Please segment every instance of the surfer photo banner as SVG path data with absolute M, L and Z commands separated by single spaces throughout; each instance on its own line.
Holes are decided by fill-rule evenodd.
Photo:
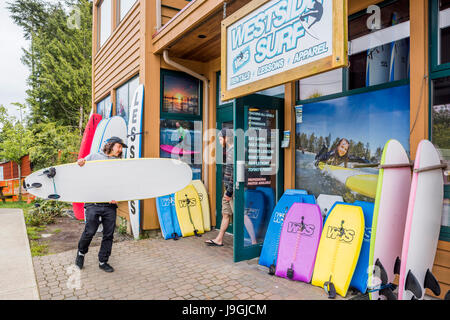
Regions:
M 222 37 L 221 41 L 222 57 L 221 71 L 224 76 L 221 81 L 221 98 L 226 100 L 276 86 L 284 83 L 327 71 L 347 65 L 347 1 L 337 0 L 254 0 L 245 6 L 222 22 Z

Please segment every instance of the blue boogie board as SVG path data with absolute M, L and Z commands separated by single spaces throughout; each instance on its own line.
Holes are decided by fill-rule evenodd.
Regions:
M 265 206 L 262 221 L 262 226 L 259 230 L 258 234 L 256 235 L 258 239 L 263 239 L 267 230 L 268 222 L 275 206 L 275 195 L 274 190 L 270 187 L 259 186 L 255 189 L 262 192 L 264 196 Z
M 252 224 L 256 241 L 259 233 L 260 229 L 263 225 L 264 212 L 266 204 L 265 201 L 264 193 L 258 190 L 250 189 L 245 191 L 244 200 L 245 198 L 245 210 L 244 215 L 248 216 Z M 251 244 L 251 238 L 244 221 L 244 243 Z
M 271 273 L 275 271 L 276 262 L 278 253 L 278 249 L 284 218 L 286 214 L 294 203 L 307 203 L 314 204 L 316 203 L 314 195 L 308 195 L 304 193 L 296 193 L 291 190 L 287 190 L 285 192 L 278 202 L 271 216 L 264 241 L 259 261 L 260 265 L 271 268 Z
M 359 290 L 363 295 L 366 291 L 368 286 L 368 269 L 369 265 L 370 245 L 372 224 L 374 207 L 374 203 L 362 201 L 355 201 L 353 204 L 361 207 L 363 211 L 365 222 L 365 231 L 362 244 L 359 258 L 351 281 L 350 286 Z
M 159 221 L 161 227 L 161 231 L 164 239 L 177 239 L 182 236 L 181 230 L 177 218 L 175 205 L 174 194 L 169 195 L 156 198 L 156 205 Z

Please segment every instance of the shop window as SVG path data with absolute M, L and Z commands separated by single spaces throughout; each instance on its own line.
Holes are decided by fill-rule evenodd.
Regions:
M 320 97 L 333 94 L 342 92 L 343 74 L 343 69 L 337 69 L 331 71 L 320 74 L 303 79 L 299 80 L 299 86 L 297 86 L 298 90 L 297 95 L 297 100 L 306 100 Z
M 96 113 L 101 115 L 103 119 L 106 118 L 110 117 L 111 109 L 112 107 L 111 102 L 111 98 L 112 97 L 108 96 L 107 97 L 98 103 L 97 104 L 97 109 Z
M 116 115 L 123 117 L 126 123 L 128 124 L 129 110 L 133 96 L 139 84 L 139 77 L 137 76 L 126 83 L 120 87 L 116 91 Z
M 197 116 L 201 115 L 201 110 L 200 106 L 201 102 L 201 82 L 200 80 L 182 72 L 177 72 L 166 70 L 162 70 L 162 97 L 161 112 L 173 115 L 182 115 Z
M 438 35 L 438 64 L 450 63 L 450 0 L 439 0 L 439 7 L 438 24 L 439 28 Z
M 256 92 L 256 94 L 260 94 L 274 97 L 283 98 L 284 98 L 285 90 L 285 89 L 284 85 L 280 85 L 275 87 Z
M 100 4 L 98 8 L 99 16 L 98 15 L 99 25 L 99 46 L 101 47 L 111 35 L 112 21 L 111 23 L 112 11 L 112 5 L 111 0 L 103 0 Z
M 409 23 L 409 0 L 399 0 L 397 1 L 386 1 L 378 5 L 371 6 L 365 11 L 350 18 L 348 27 L 349 47 L 348 90 L 366 87 L 409 78 L 409 36 L 410 32 Z
M 202 165 L 202 121 L 198 121 L 175 119 L 161 119 L 160 124 L 160 158 L 167 158 L 178 159 L 190 165 L 193 173 L 193 179 L 201 179 Z
M 137 0 L 118 0 L 118 6 L 120 14 L 120 21 L 124 20 L 123 19 L 130 10 L 133 7 Z

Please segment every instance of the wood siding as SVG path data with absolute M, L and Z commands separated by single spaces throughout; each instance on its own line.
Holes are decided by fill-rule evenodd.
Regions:
M 1 164 L 0 165 L 3 169 L 3 180 L 19 179 L 18 169 L 18 165 L 13 162 L 9 161 Z M 29 155 L 25 155 L 27 156 L 22 157 L 21 162 L 21 177 L 25 177 L 32 173 Z
M 139 0 L 136 3 L 121 22 L 112 32 L 111 36 L 101 48 L 99 48 L 93 59 L 93 101 L 94 105 L 109 94 L 112 94 L 112 90 L 115 89 L 138 73 L 140 65 L 140 47 L 141 43 L 140 30 L 141 13 Z M 94 24 L 95 31 L 98 27 Z

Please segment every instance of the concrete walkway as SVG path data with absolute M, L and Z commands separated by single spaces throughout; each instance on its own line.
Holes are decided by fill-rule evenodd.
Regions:
M 38 300 L 39 296 L 27 233 L 23 213 L 21 209 L 0 209 L 0 300 Z
M 137 241 L 126 241 L 114 243 L 109 263 L 116 269 L 111 275 L 99 269 L 97 256 L 99 247 L 92 247 L 85 259 L 85 267 L 81 271 L 73 265 L 77 250 L 73 250 L 58 254 L 33 258 L 41 299 L 56 300 L 69 299 L 73 300 L 110 299 L 150 299 L 177 300 L 192 299 L 196 300 L 217 299 L 247 300 L 286 299 L 302 299 L 328 300 L 323 289 L 307 284 L 268 275 L 268 269 L 257 264 L 257 259 L 237 263 L 233 263 L 232 252 L 232 237 L 227 235 L 224 247 L 209 247 L 203 242 L 216 236 L 217 231 L 213 231 L 199 238 L 190 237 L 177 240 L 164 240 L 160 237 Z M 352 297 L 348 293 L 347 298 Z M 338 295 L 337 300 L 342 299 Z

